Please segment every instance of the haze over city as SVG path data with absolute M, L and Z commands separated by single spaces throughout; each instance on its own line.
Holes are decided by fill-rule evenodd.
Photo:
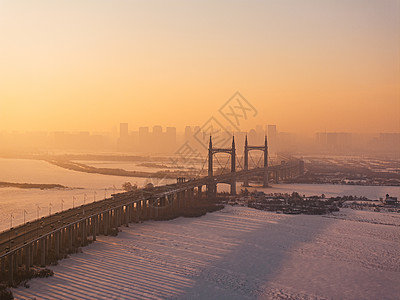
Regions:
M 0 0 L 0 299 L 188 299 L 271 300 L 375 299 L 399 300 L 400 289 L 400 0 L 206 0 L 202 1 L 180 0 Z

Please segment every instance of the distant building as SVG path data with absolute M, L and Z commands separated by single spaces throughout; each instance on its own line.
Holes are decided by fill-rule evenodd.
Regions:
M 185 129 L 184 138 L 185 140 L 189 140 L 191 139 L 193 134 L 192 133 L 192 128 L 190 126 L 186 126 Z
M 385 204 L 390 205 L 397 205 L 398 202 L 397 197 L 391 197 L 389 196 L 391 195 L 387 194 L 386 193 Z
M 166 149 L 169 151 L 167 152 L 172 152 L 175 150 L 176 146 L 176 128 L 174 127 L 168 127 L 167 126 L 165 136 L 166 134 Z
M 156 125 L 157 126 L 153 126 L 153 134 L 156 135 L 161 135 L 162 133 L 162 126 Z
M 321 150 L 325 150 L 335 152 L 346 152 L 352 149 L 352 133 L 340 132 L 318 132 L 315 136 L 316 143 Z
M 277 147 L 277 130 L 276 125 L 267 125 L 267 133 L 269 156 L 274 156 L 276 155 Z
M 128 129 L 128 123 L 120 123 L 120 138 L 127 138 L 129 134 Z

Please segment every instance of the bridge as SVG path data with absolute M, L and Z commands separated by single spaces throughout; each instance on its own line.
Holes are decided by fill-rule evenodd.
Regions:
M 230 191 L 232 195 L 236 194 L 237 182 L 243 182 L 243 186 L 249 186 L 249 179 L 254 177 L 262 178 L 263 186 L 267 187 L 270 179 L 275 182 L 300 175 L 304 172 L 304 162 L 297 159 L 290 159 L 275 165 L 268 165 L 268 146 L 266 137 L 264 145 L 256 146 L 249 146 L 246 137 L 244 153 L 244 164 L 242 170 L 237 170 L 235 140 L 233 136 L 231 148 L 214 148 L 212 144 L 212 137 L 210 136 L 208 155 L 208 176 L 192 179 L 178 178 L 177 183 L 115 194 L 108 198 L 51 215 L 0 233 L 0 282 L 6 282 L 12 285 L 16 279 L 25 276 L 31 272 L 31 268 L 35 266 L 43 267 L 65 257 L 80 247 L 87 245 L 91 241 L 96 241 L 97 234 L 108 235 L 117 231 L 120 226 L 129 226 L 129 223 L 140 222 L 151 219 L 155 220 L 172 215 L 184 208 L 196 208 L 206 199 L 215 199 L 217 194 L 217 184 L 230 184 Z M 230 172 L 214 175 L 213 165 L 214 157 L 219 153 L 230 154 L 231 166 Z M 253 150 L 263 151 L 264 160 L 263 166 L 249 169 L 249 152 Z M 202 193 L 204 186 L 206 193 Z

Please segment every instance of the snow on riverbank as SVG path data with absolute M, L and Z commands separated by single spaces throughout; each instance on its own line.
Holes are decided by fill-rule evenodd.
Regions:
M 34 279 L 29 282 L 30 288 L 21 287 L 12 291 L 17 299 L 128 299 L 397 299 L 400 294 L 400 216 L 395 214 L 359 211 L 344 209 L 334 216 L 283 215 L 241 207 L 227 207 L 223 210 L 198 218 L 180 218 L 165 222 L 147 222 L 140 224 L 132 224 L 116 237 L 98 237 L 98 241 L 83 249 L 83 253 L 73 255 L 52 268 L 55 273 L 54 278 Z

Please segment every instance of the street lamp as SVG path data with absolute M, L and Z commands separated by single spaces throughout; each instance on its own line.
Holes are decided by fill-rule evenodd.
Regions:
M 26 225 L 25 227 L 26 221 L 26 216 L 27 212 L 24 208 L 23 214 L 24 218 L 24 243 L 25 245 L 25 241 L 26 229 Z
M 40 221 L 39 218 L 40 208 L 39 204 L 36 204 L 37 208 L 37 236 L 39 236 L 39 225 Z
M 14 217 L 13 214 L 14 213 L 11 213 L 10 218 L 10 230 L 13 226 L 12 225 L 12 221 Z

